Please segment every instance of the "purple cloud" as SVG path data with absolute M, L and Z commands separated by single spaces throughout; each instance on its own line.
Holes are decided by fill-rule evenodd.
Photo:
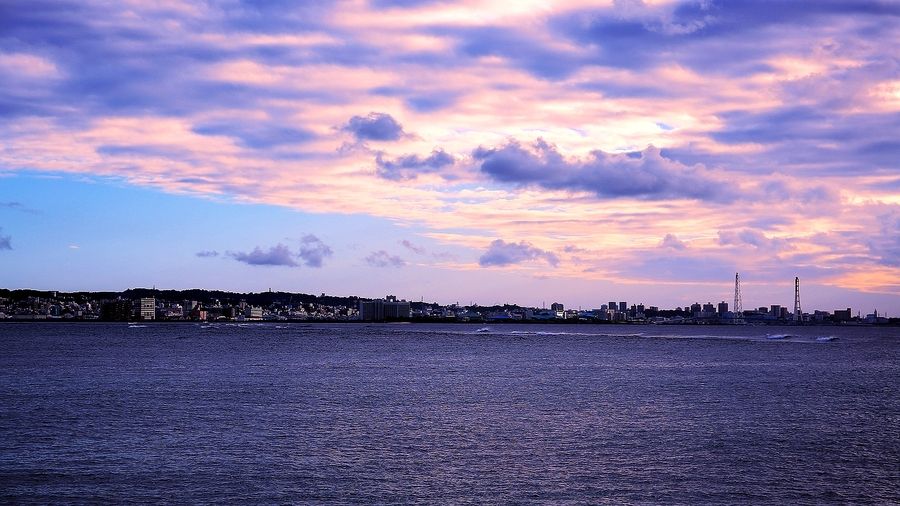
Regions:
M 660 247 L 669 249 L 678 250 L 683 250 L 687 247 L 685 243 L 679 239 L 676 235 L 672 234 L 667 234 L 660 243 Z
M 562 80 L 575 72 L 590 61 L 588 54 L 574 54 L 537 40 L 534 35 L 526 30 L 520 30 L 499 26 L 482 26 L 484 27 L 446 28 L 437 30 L 438 34 L 457 39 L 457 56 L 475 60 L 491 56 L 500 56 L 515 66 L 543 79 Z
M 152 146 L 137 144 L 121 144 L 113 145 L 108 144 L 96 146 L 95 152 L 100 155 L 117 157 L 115 156 L 142 158 L 156 158 L 179 159 L 189 158 L 191 154 L 189 150 L 178 148 Z
M 202 135 L 231 137 L 244 147 L 254 149 L 264 149 L 282 146 L 291 146 L 307 142 L 315 138 L 315 134 L 305 129 L 269 124 L 249 124 L 243 121 L 230 121 L 217 123 L 208 123 L 195 126 L 192 131 Z
M 392 267 L 397 268 L 405 266 L 406 262 L 398 256 L 389 254 L 389 253 L 383 250 L 373 252 L 365 258 L 366 263 L 374 267 L 384 268 L 385 267 Z
M 618 266 L 624 272 L 634 273 L 635 277 L 648 280 L 707 281 L 716 281 L 725 282 L 729 279 L 733 280 L 735 267 L 730 261 L 713 257 L 699 257 L 691 256 L 675 251 L 662 253 L 649 251 L 650 252 L 638 252 Z
M 252 252 L 226 252 L 226 254 L 236 260 L 250 265 L 269 266 L 279 266 L 298 267 L 302 264 L 308 267 L 318 268 L 322 267 L 324 260 L 333 254 L 333 250 L 314 235 L 308 234 L 301 239 L 299 251 L 295 252 L 288 246 L 281 243 L 266 250 L 256 246 Z
M 359 141 L 371 140 L 376 141 L 392 141 L 397 140 L 405 135 L 401 124 L 394 119 L 391 115 L 385 113 L 371 112 L 366 116 L 353 116 L 341 129 L 352 134 Z
M 512 265 L 534 260 L 541 259 L 545 260 L 550 266 L 557 267 L 559 263 L 559 259 L 554 253 L 537 248 L 525 241 L 521 241 L 518 243 L 508 243 L 500 239 L 492 241 L 487 251 L 479 258 L 479 265 L 483 267 Z
M 766 68 L 766 59 L 786 50 L 786 46 L 797 43 L 797 35 L 790 27 L 829 26 L 852 19 L 869 28 L 875 38 L 891 32 L 890 24 L 878 21 L 900 15 L 900 7 L 878 0 L 802 2 L 787 0 L 768 0 L 763 9 L 756 0 L 730 0 L 721 1 L 674 2 L 668 5 L 652 6 L 639 2 L 614 2 L 612 7 L 589 8 L 556 16 L 549 21 L 556 33 L 584 46 L 587 51 L 576 64 L 586 63 L 641 70 L 667 61 L 701 71 L 715 71 L 739 75 L 745 75 Z M 514 57 L 515 47 L 509 47 L 503 56 Z
M 423 158 L 416 155 L 405 155 L 393 160 L 388 159 L 380 152 L 376 157 L 376 174 L 383 178 L 393 180 L 409 180 L 414 179 L 420 174 L 437 172 L 446 167 L 452 165 L 456 160 L 442 149 L 436 149 L 427 157 Z
M 745 245 L 751 246 L 757 249 L 761 249 L 777 251 L 791 249 L 792 246 L 785 240 L 777 238 L 770 238 L 760 231 L 748 229 L 734 231 L 728 230 L 718 232 L 718 242 L 722 245 L 740 246 Z
M 878 257 L 880 263 L 889 266 L 900 267 L 900 210 L 894 209 L 877 217 L 880 224 L 880 233 L 869 240 L 868 244 L 870 252 L 874 255 Z
M 266 251 L 258 247 L 249 253 L 243 252 L 228 252 L 228 255 L 241 262 L 256 266 L 284 266 L 295 267 L 299 265 L 295 260 L 296 255 L 285 245 L 280 243 L 275 246 L 270 248 Z
M 218 251 L 212 250 L 204 250 L 206 251 L 201 251 L 196 253 L 196 256 L 202 258 L 206 258 L 215 257 L 219 256 L 219 255 Z
M 425 248 L 417 245 L 405 239 L 400 241 L 400 244 L 412 252 L 418 255 L 424 255 L 426 252 Z
M 413 110 L 420 112 L 432 112 L 447 108 L 455 104 L 459 97 L 457 92 L 447 90 L 435 91 L 422 91 L 412 88 L 383 86 L 371 89 L 370 92 L 376 95 L 403 98 L 406 105 Z
M 570 161 L 564 158 L 554 146 L 540 139 L 527 149 L 514 140 L 499 148 L 488 149 L 480 147 L 473 152 L 473 157 L 481 163 L 480 171 L 495 180 L 525 186 L 539 186 L 547 189 L 591 192 L 601 198 L 633 197 L 651 199 L 664 199 L 679 198 L 718 201 L 730 199 L 731 193 L 726 182 L 717 180 L 695 168 L 685 166 L 662 156 L 657 148 L 651 146 L 640 152 L 624 154 L 611 154 L 598 150 L 593 152 L 587 160 Z
M 12 249 L 11 242 L 11 236 L 4 236 L 0 235 L 0 250 L 10 250 Z M 0 227 L 0 232 L 2 232 L 2 227 Z
M 301 239 L 301 243 L 300 250 L 297 256 L 301 259 L 306 266 L 318 268 L 322 266 L 324 259 L 333 256 L 333 250 L 313 234 L 308 234 Z

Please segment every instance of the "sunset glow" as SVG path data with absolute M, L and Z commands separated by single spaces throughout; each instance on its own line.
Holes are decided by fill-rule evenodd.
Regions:
M 745 306 L 792 302 L 794 276 L 801 277 L 807 308 L 900 311 L 900 4 L 884 1 L 670 1 L 530 2 L 356 1 L 320 3 L 172 0 L 165 2 L 40 1 L 0 5 L 0 261 L 5 287 L 74 290 L 117 290 L 135 286 L 289 291 L 450 301 L 535 304 L 557 300 L 571 306 L 596 307 L 614 298 L 668 307 L 728 299 L 735 272 L 742 272 Z M 318 264 L 284 260 L 308 247 L 310 234 L 329 249 Z M 253 251 L 278 252 L 257 263 L 245 261 Z

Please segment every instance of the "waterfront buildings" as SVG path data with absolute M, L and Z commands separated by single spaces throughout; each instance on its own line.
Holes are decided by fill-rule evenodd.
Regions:
M 376 300 L 360 301 L 359 304 L 359 308 L 358 312 L 359 316 L 359 320 L 366 321 L 384 321 L 384 300 L 380 299 L 374 299 Z
M 398 300 L 394 295 L 389 295 L 382 299 L 378 299 L 359 302 L 359 320 L 366 321 L 405 320 L 411 318 L 411 307 L 410 302 L 403 300 Z
M 506 304 L 487 306 L 411 302 L 389 295 L 382 299 L 367 300 L 354 297 L 316 296 L 304 294 L 280 293 L 236 294 L 198 290 L 164 291 L 144 289 L 115 293 L 59 293 L 0 289 L 0 320 L 21 320 L 188 321 L 381 321 L 552 322 L 643 323 L 676 324 L 730 324 L 738 320 L 751 324 L 869 324 L 900 323 L 900 319 L 890 319 L 877 310 L 860 316 L 849 308 L 800 314 L 798 318 L 785 307 L 775 304 L 741 312 L 739 318 L 730 308 L 728 303 L 695 303 L 674 309 L 662 309 L 635 303 L 622 312 L 623 305 L 617 302 L 602 305 L 599 309 L 567 310 L 561 302 L 554 302 L 546 309 Z

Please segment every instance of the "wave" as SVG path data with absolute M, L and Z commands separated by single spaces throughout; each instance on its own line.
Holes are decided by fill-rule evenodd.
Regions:
M 128 328 L 146 328 L 149 326 L 145 325 L 130 324 L 129 323 Z
M 621 333 L 600 333 L 556 331 L 535 331 L 513 330 L 508 333 L 512 335 L 523 335 L 546 336 L 575 336 L 598 337 L 644 337 L 644 333 L 631 333 L 627 334 Z

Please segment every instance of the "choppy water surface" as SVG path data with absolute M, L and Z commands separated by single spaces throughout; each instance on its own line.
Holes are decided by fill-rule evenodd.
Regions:
M 736 503 L 900 503 L 900 329 L 848 328 L 498 325 L 411 325 L 4 324 L 0 326 L 0 499 L 4 502 L 355 502 Z

